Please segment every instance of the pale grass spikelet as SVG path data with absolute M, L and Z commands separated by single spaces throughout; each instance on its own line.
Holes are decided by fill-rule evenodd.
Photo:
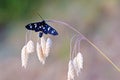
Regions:
M 77 75 L 78 77 L 81 71 L 82 68 L 83 70 L 83 57 L 81 53 L 79 52 L 75 58 L 73 60 L 74 67 Z
M 46 41 L 44 37 L 41 37 L 41 45 L 43 53 L 44 54 L 45 53 L 46 45 Z
M 26 46 L 27 46 L 27 52 L 29 53 L 33 53 L 34 51 L 34 44 L 32 40 L 29 40 Z
M 37 54 L 39 61 L 43 64 L 45 64 L 45 57 L 43 53 L 41 45 L 37 42 L 37 44 L 36 48 Z
M 74 67 L 73 62 L 74 61 L 70 60 L 68 66 L 68 76 L 67 80 L 75 80 L 75 71 Z
M 47 38 L 46 45 L 45 54 L 44 52 L 45 57 L 48 57 L 50 52 L 50 49 L 52 45 L 52 40 L 49 38 Z
M 27 52 L 27 48 L 26 50 L 27 46 L 26 45 L 24 46 L 23 47 L 21 51 L 21 55 L 22 67 L 26 68 L 28 59 L 29 54 Z

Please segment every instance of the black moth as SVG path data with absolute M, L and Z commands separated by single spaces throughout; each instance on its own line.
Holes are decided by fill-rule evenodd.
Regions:
M 41 38 L 43 36 L 43 32 L 45 34 L 50 34 L 56 36 L 54 35 L 58 35 L 58 32 L 53 28 L 46 23 L 45 20 L 43 20 L 40 22 L 31 23 L 25 26 L 27 30 L 32 30 L 36 32 L 39 32 L 39 37 Z

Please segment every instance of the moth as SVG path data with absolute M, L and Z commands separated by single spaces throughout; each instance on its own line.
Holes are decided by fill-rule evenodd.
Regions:
M 27 30 L 31 30 L 37 32 L 39 32 L 39 36 L 40 38 L 44 35 L 42 34 L 49 34 L 54 36 L 58 35 L 58 33 L 54 28 L 47 24 L 45 20 L 40 21 L 42 22 L 36 22 L 27 24 L 25 27 Z M 40 17 L 43 19 L 41 16 Z

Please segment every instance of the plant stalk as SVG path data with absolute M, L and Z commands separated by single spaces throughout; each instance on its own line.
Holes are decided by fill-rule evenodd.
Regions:
M 120 72 L 120 68 L 115 64 L 113 63 L 111 59 L 104 54 L 101 50 L 88 39 L 76 29 L 70 25 L 64 22 L 56 20 L 46 20 L 44 21 L 49 22 L 58 23 L 64 25 L 69 28 L 76 32 L 82 37 L 84 37 L 86 41 L 90 44 L 103 56 L 115 69 L 119 72 Z

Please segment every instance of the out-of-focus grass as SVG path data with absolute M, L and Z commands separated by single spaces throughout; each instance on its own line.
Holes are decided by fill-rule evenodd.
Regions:
M 67 59 L 69 58 L 70 50 L 70 46 L 69 48 L 70 44 L 69 40 L 65 38 L 65 39 L 62 44 L 64 45 L 60 47 L 62 48 L 59 49 L 60 53 L 59 55 L 58 53 L 58 56 L 66 60 Z

